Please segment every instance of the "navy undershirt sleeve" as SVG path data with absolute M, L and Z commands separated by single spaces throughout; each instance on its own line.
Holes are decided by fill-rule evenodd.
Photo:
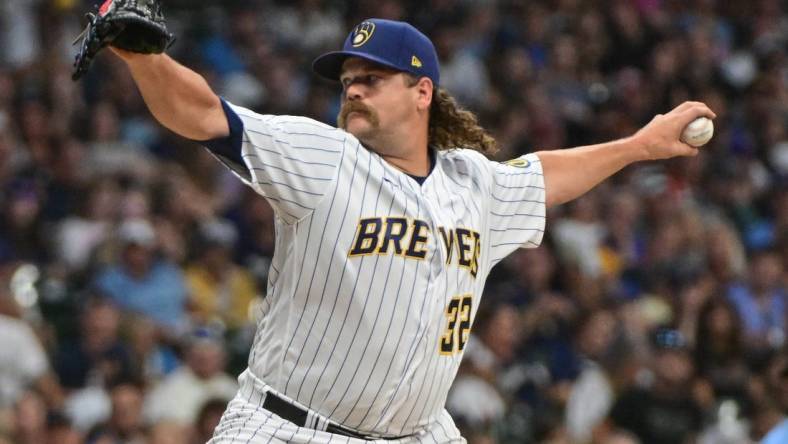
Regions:
M 243 123 L 240 118 L 224 99 L 220 99 L 223 110 L 227 119 L 229 130 L 229 135 L 221 138 L 200 142 L 230 168 L 244 177 L 249 178 L 250 176 L 242 157 L 242 145 Z

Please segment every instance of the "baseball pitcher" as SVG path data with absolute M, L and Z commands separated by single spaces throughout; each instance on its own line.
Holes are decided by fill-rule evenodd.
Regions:
M 465 443 L 443 405 L 460 363 L 490 268 L 516 249 L 538 247 L 544 234 L 546 208 L 574 199 L 633 161 L 696 155 L 697 149 L 679 141 L 682 128 L 699 116 L 715 117 L 703 103 L 688 102 L 657 118 L 629 138 L 587 147 L 533 153 L 500 164 L 484 156 L 495 151 L 495 141 L 440 86 L 439 62 L 430 39 L 407 23 L 377 19 L 365 20 L 350 32 L 341 51 L 325 54 L 313 61 L 314 72 L 341 84 L 342 105 L 337 128 L 303 117 L 260 114 L 218 98 L 202 77 L 162 53 L 171 40 L 156 1 L 109 0 L 91 20 L 76 65 L 77 76 L 84 72 L 97 51 L 108 45 L 125 61 L 154 117 L 173 132 L 200 142 L 275 208 L 277 244 L 265 305 L 238 395 L 230 402 L 211 443 L 358 443 L 366 441 L 409 443 Z M 130 9 L 138 16 L 132 21 L 123 19 Z

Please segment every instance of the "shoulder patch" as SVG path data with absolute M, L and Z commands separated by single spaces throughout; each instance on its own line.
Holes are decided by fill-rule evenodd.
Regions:
M 530 161 L 526 159 L 521 157 L 521 158 L 510 159 L 510 160 L 503 162 L 504 164 L 515 167 L 522 168 L 526 168 L 530 166 Z

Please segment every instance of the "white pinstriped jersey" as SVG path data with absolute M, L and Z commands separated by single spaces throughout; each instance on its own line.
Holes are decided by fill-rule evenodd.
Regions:
M 433 169 L 422 185 L 362 146 L 352 134 L 303 117 L 260 115 L 243 108 L 231 106 L 243 122 L 242 153 L 246 170 L 238 173 L 247 183 L 270 201 L 276 213 L 276 246 L 264 308 L 249 360 L 250 371 L 277 392 L 335 422 L 363 433 L 399 437 L 422 430 L 441 415 L 450 385 L 456 373 L 490 268 L 518 247 L 535 247 L 541 242 L 545 221 L 545 193 L 540 160 L 533 154 L 505 163 L 492 162 L 474 150 L 437 151 Z

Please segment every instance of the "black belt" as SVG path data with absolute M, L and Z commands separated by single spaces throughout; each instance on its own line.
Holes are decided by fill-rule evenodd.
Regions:
M 267 392 L 263 404 L 263 408 L 291 422 L 300 427 L 306 427 L 308 415 L 307 411 L 291 403 L 271 392 Z M 325 431 L 331 433 L 366 440 L 371 438 L 352 430 L 329 422 L 328 426 L 326 427 Z

